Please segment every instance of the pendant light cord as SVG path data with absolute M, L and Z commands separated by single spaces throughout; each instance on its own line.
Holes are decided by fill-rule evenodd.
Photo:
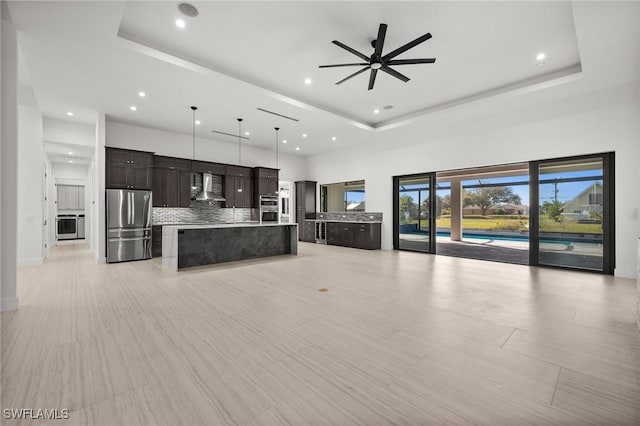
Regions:
M 276 167 L 274 168 L 278 169 L 279 149 L 279 138 L 278 134 L 279 130 L 279 127 L 275 127 L 276 133 Z
M 239 157 L 238 164 L 240 165 L 242 164 L 241 159 L 241 124 L 243 120 L 242 118 L 239 118 L 237 119 L 238 123 L 238 133 L 239 151 Z

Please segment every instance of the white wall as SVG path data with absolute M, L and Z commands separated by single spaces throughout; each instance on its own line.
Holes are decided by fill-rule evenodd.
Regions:
M 56 119 L 49 117 L 44 117 L 44 140 L 50 142 L 54 142 L 90 146 L 95 146 L 95 126 L 90 124 L 80 123 Z
M 93 224 L 92 229 L 93 236 L 92 239 L 95 243 L 95 248 L 94 252 L 97 262 L 102 263 L 106 263 L 106 216 L 105 193 L 105 155 L 106 133 L 106 118 L 104 113 L 99 113 L 96 118 L 94 134 L 94 144 L 95 148 L 92 166 L 93 177 L 92 182 L 91 220 Z
M 44 201 L 43 186 L 43 117 L 37 105 L 31 88 L 20 87 L 19 96 L 18 125 L 18 265 L 30 265 L 42 263 L 44 254 L 43 227 L 43 205 Z
M 185 158 L 192 158 L 193 152 L 192 135 L 174 133 L 110 121 L 106 122 L 106 146 L 154 152 L 159 155 L 164 155 Z M 209 139 L 196 138 L 196 158 L 200 160 L 233 164 L 238 164 L 238 147 L 237 143 L 222 142 Z M 280 180 L 291 181 L 303 180 L 307 178 L 306 171 L 306 161 L 304 157 L 280 153 L 279 156 Z M 275 167 L 275 155 L 274 151 L 255 148 L 243 143 L 242 148 L 242 165 L 251 167 L 256 166 Z
M 0 131 L 1 138 L 0 151 L 0 311 L 17 309 L 19 303 L 16 284 L 17 272 L 17 179 L 18 145 L 17 90 L 17 32 L 12 23 L 6 2 L 2 1 L 0 5 L 1 10 L 0 29 L 0 79 L 1 105 L 0 114 L 1 118 Z
M 638 115 L 637 87 L 626 85 L 566 99 L 556 99 L 544 104 L 536 104 L 500 114 L 484 115 L 481 119 L 447 123 L 439 126 L 434 122 L 431 128 L 393 130 L 380 134 L 377 142 L 363 147 L 312 156 L 308 159 L 309 175 L 320 183 L 365 179 L 367 211 L 383 212 L 383 249 L 392 249 L 392 176 L 568 156 L 612 151 L 616 151 L 616 246 L 617 262 L 616 275 L 635 278 L 636 264 L 635 254 L 638 223 L 636 218 L 639 205 L 638 182 L 638 170 L 640 166 Z M 420 139 L 413 145 L 395 148 L 397 141 L 409 137 Z

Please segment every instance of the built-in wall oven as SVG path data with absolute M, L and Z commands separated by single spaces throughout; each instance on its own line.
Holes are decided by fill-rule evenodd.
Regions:
M 57 233 L 57 240 L 77 239 L 77 215 L 70 215 L 58 215 L 56 219 L 57 223 L 56 229 Z
M 260 223 L 278 223 L 278 196 L 260 195 Z

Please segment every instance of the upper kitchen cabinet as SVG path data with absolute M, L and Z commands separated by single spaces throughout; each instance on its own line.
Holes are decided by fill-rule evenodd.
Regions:
M 191 161 L 184 159 L 161 156 L 154 156 L 153 183 L 153 207 L 189 207 L 190 203 L 190 175 Z
M 256 167 L 254 170 L 254 184 L 255 202 L 258 206 L 259 195 L 277 195 L 278 191 L 278 169 L 273 169 L 261 167 Z
M 253 179 L 250 177 L 242 177 L 227 175 L 225 177 L 224 187 L 225 207 L 250 208 L 254 208 L 253 185 Z
M 253 169 L 247 167 L 227 165 L 224 181 L 224 196 L 226 200 L 225 205 L 228 209 L 230 207 L 245 208 L 254 208 L 253 177 Z
M 153 154 L 148 152 L 137 151 L 106 147 L 106 176 L 105 187 L 108 189 L 135 189 L 148 190 L 152 189 L 153 169 L 152 171 L 153 159 Z
M 192 168 L 193 172 L 198 173 L 208 173 L 214 175 L 225 175 L 228 173 L 226 172 L 227 166 L 224 164 L 217 163 L 198 161 L 192 161 Z

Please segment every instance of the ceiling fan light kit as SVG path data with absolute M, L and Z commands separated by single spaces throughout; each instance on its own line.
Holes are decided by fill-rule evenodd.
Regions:
M 394 59 L 395 57 L 420 44 L 432 38 L 432 34 L 428 33 L 384 55 L 382 54 L 387 28 L 387 24 L 381 23 L 379 27 L 377 38 L 371 42 L 374 51 L 369 57 L 364 54 L 334 39 L 332 43 L 353 54 L 365 62 L 327 65 L 320 65 L 319 68 L 326 68 L 356 66 L 364 66 L 362 68 L 334 84 L 338 85 L 368 70 L 371 70 L 368 87 L 368 90 L 372 90 L 375 84 L 376 77 L 379 70 L 388 74 L 404 82 L 411 80 L 406 76 L 395 70 L 391 66 L 434 63 L 437 59 L 433 58 L 411 59 Z

